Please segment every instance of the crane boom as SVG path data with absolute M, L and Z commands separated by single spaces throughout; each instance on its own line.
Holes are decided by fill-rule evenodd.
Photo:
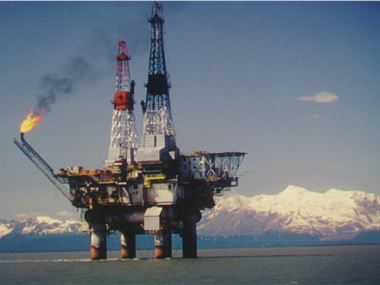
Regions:
M 56 187 L 69 201 L 71 201 L 70 196 L 67 194 L 68 190 L 62 183 L 62 181 L 55 176 L 54 171 L 46 161 L 34 150 L 28 142 L 24 139 L 23 134 L 21 134 L 21 141 L 18 141 L 15 137 L 13 142 L 17 145 L 17 146 L 31 161 Z

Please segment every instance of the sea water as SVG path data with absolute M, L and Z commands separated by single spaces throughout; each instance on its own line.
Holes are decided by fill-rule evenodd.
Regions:
M 231 249 L 211 249 L 198 251 L 199 259 L 181 259 L 179 250 L 174 252 L 174 257 L 170 259 L 158 260 L 152 259 L 152 251 L 138 251 L 138 258 L 131 260 L 122 260 L 118 258 L 119 253 L 112 251 L 108 252 L 109 259 L 102 261 L 89 261 L 87 252 L 16 253 L 0 254 L 0 284 L 170 284 L 292 284 L 380 284 L 380 246 L 327 246 L 323 247 L 265 248 Z

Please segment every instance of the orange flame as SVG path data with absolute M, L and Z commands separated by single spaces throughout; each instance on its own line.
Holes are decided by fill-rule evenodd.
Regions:
M 43 117 L 43 110 L 38 111 L 40 112 L 35 112 L 33 108 L 28 112 L 28 113 L 26 118 L 23 121 L 20 126 L 20 132 L 23 133 L 30 132 L 33 128 L 39 124 Z

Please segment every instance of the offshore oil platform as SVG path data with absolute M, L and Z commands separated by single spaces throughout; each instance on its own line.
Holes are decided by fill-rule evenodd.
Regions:
M 29 132 L 42 118 L 29 113 L 20 128 L 20 140 L 14 138 L 14 142 L 71 203 L 75 207 L 85 211 L 84 218 L 88 222 L 90 231 L 90 257 L 94 260 L 107 258 L 107 234 L 117 231 L 121 232 L 121 258 L 136 258 L 136 234 L 154 234 L 154 258 L 172 257 L 171 234 L 179 234 L 182 238 L 183 258 L 197 258 L 197 238 L 196 225 L 201 219 L 201 211 L 215 207 L 214 195 L 238 185 L 237 171 L 245 154 L 244 152 L 225 152 L 217 153 L 198 151 L 191 154 L 182 154 L 177 146 L 170 103 L 169 90 L 171 86 L 168 77 L 165 59 L 163 31 L 164 18 L 161 3 L 154 2 L 151 16 L 148 20 L 151 26 L 149 68 L 146 97 L 141 103 L 144 121 L 142 134 L 138 143 L 134 112 L 135 99 L 134 92 L 135 82 L 131 80 L 129 65 L 130 59 L 125 41 L 119 41 L 116 59 L 116 75 L 111 134 L 108 156 L 103 169 L 85 169 L 79 166 L 62 168 L 56 173 L 25 139 L 24 133 Z

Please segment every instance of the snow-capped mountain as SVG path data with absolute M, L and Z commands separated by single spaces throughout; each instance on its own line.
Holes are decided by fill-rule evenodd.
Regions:
M 32 218 L 26 219 L 22 221 L 10 221 L 0 220 L 0 239 L 3 237 L 14 234 L 29 235 L 27 234 L 38 235 L 45 235 L 56 234 L 73 233 L 80 232 L 84 229 L 83 223 L 78 221 L 72 220 L 67 220 L 63 221 L 55 219 L 45 216 L 38 216 Z
M 15 223 L 13 222 L 9 222 L 4 220 L 0 220 L 0 239 L 5 236 L 6 236 L 11 233 L 14 229 L 15 227 Z
M 219 198 L 214 209 L 204 212 L 202 220 L 198 225 L 199 233 L 207 235 L 260 235 L 270 232 L 279 232 L 305 234 L 316 236 L 323 240 L 351 239 L 364 232 L 380 230 L 380 197 L 374 194 L 358 191 L 350 191 L 331 189 L 323 193 L 315 192 L 296 186 L 291 185 L 277 195 L 258 195 L 251 198 L 233 193 Z
M 304 234 L 314 236 L 321 240 L 332 240 L 351 239 L 362 233 L 370 231 L 380 231 L 380 197 L 374 194 L 358 191 L 351 191 L 331 189 L 323 193 L 313 192 L 303 188 L 291 185 L 277 195 L 260 195 L 248 197 L 232 193 L 216 198 L 217 205 L 212 209 L 204 212 L 202 219 L 198 225 L 199 235 L 243 235 L 258 236 L 269 233 L 287 233 Z M 19 222 L 0 220 L 0 239 L 6 236 L 19 235 L 47 235 L 82 232 L 87 229 L 86 223 L 72 220 L 63 221 L 43 216 L 39 216 Z

